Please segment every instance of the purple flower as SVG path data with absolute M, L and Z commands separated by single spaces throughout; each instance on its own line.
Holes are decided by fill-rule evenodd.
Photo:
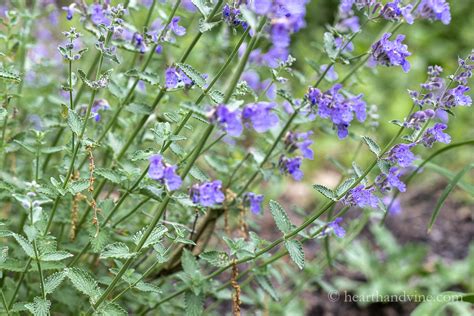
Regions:
M 345 138 L 348 134 L 348 128 L 353 119 L 355 114 L 357 119 L 362 122 L 366 119 L 366 105 L 362 98 L 362 94 L 355 97 L 346 98 L 339 92 L 342 88 L 342 84 L 336 84 L 330 89 L 324 92 L 322 92 L 318 89 L 311 87 L 306 95 L 306 97 L 309 101 L 313 110 L 322 118 L 330 118 L 332 122 L 337 130 L 338 136 L 341 139 Z
M 259 14 L 260 15 L 265 15 L 269 13 L 272 8 L 272 0 L 260 0 L 258 1 L 252 1 L 251 3 L 251 7 L 255 13 Z
M 410 150 L 415 144 L 413 143 L 411 144 L 398 144 L 393 147 L 392 148 L 389 152 L 388 155 L 388 160 L 392 162 L 393 163 L 397 163 L 399 166 L 404 167 L 409 167 L 416 158 L 415 156 Z
M 138 49 L 141 54 L 144 54 L 147 48 L 144 40 L 142 35 L 136 32 L 137 33 L 134 33 L 132 40 L 132 42 L 137 49 Z
M 361 207 L 361 208 L 368 207 L 377 208 L 378 204 L 378 199 L 373 193 L 375 189 L 374 187 L 369 188 L 365 189 L 364 185 L 360 185 L 349 191 L 349 192 L 342 200 L 344 204 Z
M 165 72 L 165 84 L 166 88 L 170 89 L 175 88 L 181 85 L 188 86 L 192 86 L 193 82 L 186 74 L 179 69 L 177 69 L 173 67 L 168 67 Z
M 171 191 L 179 189 L 182 183 L 182 179 L 181 178 L 176 172 L 177 166 L 167 166 L 164 171 L 164 174 L 163 179 L 166 186 L 169 191 Z
M 103 6 L 99 4 L 92 4 L 89 8 L 91 20 L 95 25 L 98 25 L 103 24 L 107 26 L 110 25 L 110 21 L 108 17 L 106 16 L 108 13 L 106 9 L 103 9 Z
M 178 24 L 180 20 L 180 16 L 179 18 L 178 16 L 173 18 L 170 24 L 170 28 L 173 32 L 174 34 L 178 36 L 182 36 L 186 34 L 186 29 Z
M 222 191 L 222 182 L 219 180 L 214 180 L 214 181 L 202 183 L 203 184 L 195 184 L 191 189 L 191 198 L 194 204 L 198 204 L 198 203 L 205 207 L 209 207 L 218 204 L 222 203 L 225 199 L 225 197 Z
M 400 7 L 400 0 L 395 0 L 391 2 L 390 2 L 383 6 L 383 7 L 380 12 L 380 13 L 384 19 L 388 20 L 397 21 L 399 20 L 401 16 L 403 16 L 408 24 L 413 24 L 414 20 L 412 14 L 411 16 L 411 11 L 413 7 L 411 4 L 406 6 L 407 7 Z
M 245 194 L 244 198 L 244 202 L 249 206 L 251 211 L 255 214 L 261 213 L 262 211 L 262 204 L 264 197 L 263 195 L 256 194 L 252 192 L 249 192 Z
M 334 68 L 334 66 L 331 66 L 327 72 L 325 76 L 325 80 L 326 79 L 330 81 L 335 81 L 338 79 L 338 75 L 336 72 Z M 328 65 L 325 64 L 320 66 L 320 72 L 323 73 L 325 72 L 328 66 Z
M 450 7 L 448 2 L 444 0 L 422 0 L 418 6 L 416 12 L 417 15 L 422 18 L 432 20 L 439 20 L 446 25 L 450 23 L 451 19 Z
M 402 209 L 400 199 L 396 198 L 393 200 L 393 197 L 389 196 L 384 196 L 382 200 L 384 204 L 388 207 L 388 211 L 389 215 L 397 215 L 401 213 L 402 211 Z M 391 202 L 391 206 L 390 204 Z
M 412 114 L 404 124 L 407 127 L 412 128 L 416 130 L 420 129 L 422 124 L 431 119 L 435 117 L 435 111 L 431 109 L 428 109 L 424 110 L 418 111 Z
M 261 133 L 265 132 L 274 127 L 278 124 L 279 120 L 278 116 L 271 111 L 276 105 L 275 103 L 263 102 L 249 104 L 243 108 L 242 116 L 245 122 L 251 121 L 253 127 L 257 132 Z
M 75 10 L 74 9 L 76 5 L 77 4 L 73 3 L 68 6 L 64 6 L 63 5 L 62 10 L 66 11 L 67 17 L 66 15 L 67 20 L 72 20 L 72 19 L 74 15 Z
M 335 236 L 339 237 L 337 238 L 342 238 L 345 236 L 346 232 L 345 229 L 339 224 L 341 223 L 343 219 L 340 217 L 339 217 L 332 221 L 333 222 L 328 223 L 328 227 L 331 228 Z
M 164 174 L 165 166 L 164 168 L 163 160 L 161 155 L 156 154 L 149 157 L 150 166 L 149 167 L 148 174 L 149 178 L 153 179 L 154 180 L 160 180 L 163 178 Z
M 286 174 L 290 174 L 293 178 L 294 180 L 299 181 L 303 178 L 303 173 L 300 169 L 302 162 L 302 157 L 289 158 L 287 157 L 282 156 L 279 161 L 279 168 L 281 173 Z
M 383 174 L 381 174 L 377 177 L 375 182 L 376 184 L 379 188 L 381 192 L 386 192 L 392 189 L 392 188 L 396 188 L 401 192 L 405 192 L 406 190 L 406 185 L 400 180 L 401 172 L 399 172 L 399 168 L 395 167 L 391 167 L 387 175 Z
M 297 149 L 299 149 L 303 155 L 304 158 L 312 160 L 314 159 L 314 152 L 310 147 L 314 142 L 309 138 L 313 134 L 312 130 L 304 133 L 300 133 L 288 132 L 285 138 L 285 145 L 287 149 L 290 153 Z
M 177 190 L 182 184 L 182 179 L 176 173 L 177 166 L 166 166 L 161 155 L 156 154 L 149 157 L 150 167 L 149 165 L 148 176 L 152 179 L 158 181 L 162 183 L 166 186 L 169 191 Z
M 231 136 L 237 137 L 241 135 L 243 128 L 241 121 L 241 114 L 239 110 L 233 111 L 229 110 L 225 105 L 218 105 L 215 109 L 211 111 L 210 117 L 212 122 L 217 122 L 222 129 Z
M 470 88 L 468 87 L 463 85 L 459 85 L 455 88 L 451 89 L 447 91 L 440 102 L 440 105 L 446 108 L 449 108 L 457 106 L 471 106 L 472 102 L 472 98 L 468 95 L 464 94 L 470 90 Z
M 373 44 L 372 47 L 371 55 L 369 59 L 369 65 L 377 65 L 377 64 L 385 66 L 401 66 L 404 72 L 408 72 L 410 68 L 410 63 L 405 59 L 412 54 L 408 50 L 406 45 L 402 43 L 406 36 L 399 34 L 393 42 L 389 40 L 391 33 L 385 33 L 380 40 Z
M 107 110 L 110 108 L 109 103 L 104 99 L 99 99 L 95 101 L 91 109 L 91 113 L 92 113 L 96 122 L 99 122 L 101 118 L 100 111 Z
M 447 125 L 442 123 L 437 123 L 432 127 L 427 129 L 421 140 L 422 143 L 427 147 L 431 148 L 435 141 L 447 144 L 451 142 L 451 136 L 443 132 L 447 127 Z

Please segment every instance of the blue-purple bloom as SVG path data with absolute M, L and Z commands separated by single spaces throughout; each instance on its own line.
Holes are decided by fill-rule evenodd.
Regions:
M 424 110 L 418 111 L 410 115 L 410 116 L 404 124 L 405 127 L 412 128 L 416 130 L 420 129 L 422 124 L 423 124 L 430 119 L 434 118 L 436 114 L 434 110 L 431 109 L 428 109 Z
M 253 127 L 257 132 L 261 133 L 265 132 L 274 127 L 278 124 L 279 120 L 278 116 L 272 111 L 276 104 L 272 102 L 259 102 L 246 105 L 243 110 L 242 115 L 244 122 L 251 122 Z
M 400 199 L 396 198 L 393 200 L 393 197 L 389 196 L 384 196 L 382 200 L 386 207 L 389 207 L 388 212 L 391 215 L 397 215 L 401 213 L 402 211 L 402 209 Z M 391 202 L 391 206 L 390 204 Z
M 406 190 L 406 185 L 400 180 L 400 176 L 402 175 L 398 167 L 391 167 L 389 170 L 388 174 L 381 174 L 376 178 L 375 183 L 382 193 L 385 192 L 389 191 L 393 188 L 397 188 L 400 192 L 405 192 Z
M 413 162 L 416 158 L 415 156 L 410 150 L 415 144 L 413 143 L 411 144 L 398 144 L 393 147 L 392 148 L 389 152 L 388 154 L 388 158 L 387 158 L 390 162 L 395 163 L 402 167 L 409 167 Z
M 180 69 L 178 69 L 174 67 L 168 67 L 165 72 L 165 84 L 166 88 L 170 89 L 175 88 L 181 85 L 187 86 L 191 86 L 194 82 Z
M 172 20 L 169 27 L 174 34 L 178 36 L 184 36 L 186 33 L 186 29 L 178 24 L 180 20 L 180 17 L 177 16 L 172 19 Z
M 300 170 L 303 158 L 299 156 L 293 158 L 289 158 L 284 156 L 282 156 L 279 161 L 279 168 L 281 173 L 284 174 L 290 174 L 293 178 L 294 180 L 299 181 L 303 178 L 304 175 L 302 171 Z
M 225 105 L 222 104 L 217 106 L 214 110 L 212 110 L 210 114 L 210 118 L 212 122 L 216 122 L 225 132 L 231 136 L 237 137 L 241 135 L 243 128 L 241 121 L 241 114 L 239 110 L 232 111 Z
M 108 10 L 103 8 L 103 6 L 99 4 L 92 4 L 89 8 L 89 9 L 91 20 L 95 25 L 99 25 L 102 24 L 108 26 L 110 25 L 110 20 L 107 16 L 108 14 Z
M 95 122 L 99 122 L 101 119 L 100 111 L 106 110 L 110 109 L 109 103 L 104 99 L 99 99 L 95 101 L 91 109 L 91 112 L 94 117 Z
M 334 65 L 332 65 L 326 73 L 325 78 L 326 79 L 330 81 L 335 81 L 338 79 L 338 75 L 334 68 Z M 328 65 L 325 64 L 320 66 L 320 72 L 323 73 L 325 72 L 328 66 Z
M 427 129 L 421 140 L 422 143 L 427 147 L 431 148 L 432 146 L 435 142 L 439 142 L 447 144 L 451 142 L 451 138 L 448 134 L 443 132 L 447 127 L 447 125 L 442 123 L 437 123 L 432 127 Z
M 314 142 L 309 138 L 313 134 L 312 130 L 304 133 L 300 133 L 288 132 L 285 138 L 285 145 L 287 149 L 290 153 L 297 149 L 300 150 L 304 158 L 312 160 L 314 159 L 314 152 L 310 147 Z
M 338 135 L 340 139 L 347 137 L 348 133 L 348 128 L 355 115 L 358 121 L 363 122 L 366 118 L 366 104 L 362 99 L 362 94 L 350 98 L 346 98 L 339 92 L 342 88 L 342 84 L 336 84 L 330 89 L 322 93 L 319 89 L 311 87 L 305 97 L 309 100 L 312 107 L 317 107 L 317 114 L 322 118 L 330 118 L 337 130 Z
M 362 208 L 367 207 L 377 208 L 378 204 L 378 198 L 372 193 L 375 191 L 375 187 L 367 188 L 366 189 L 364 185 L 360 185 L 349 191 L 347 195 L 342 199 L 343 203 L 347 205 L 357 206 Z
M 450 7 L 448 2 L 444 0 L 421 0 L 421 1 L 416 10 L 417 16 L 434 21 L 435 20 L 439 20 L 446 25 L 450 23 L 451 19 Z
M 344 220 L 340 217 L 337 218 L 329 223 L 328 222 L 328 227 L 331 228 L 335 236 L 339 237 L 337 238 L 342 238 L 345 236 L 346 232 L 345 229 L 339 224 Z
M 68 6 L 64 6 L 63 5 L 62 10 L 66 11 L 66 19 L 71 21 L 74 15 L 75 9 L 76 4 L 74 3 L 73 3 Z
M 385 33 L 379 41 L 375 42 L 372 46 L 371 55 L 369 59 L 369 65 L 373 66 L 377 65 L 390 66 L 401 66 L 404 72 L 408 72 L 410 69 L 410 63 L 405 59 L 412 54 L 408 50 L 408 46 L 402 43 L 405 38 L 405 35 L 399 34 L 393 42 L 389 40 L 391 33 Z
M 214 180 L 214 181 L 202 183 L 203 184 L 197 184 L 193 185 L 190 192 L 193 203 L 203 205 L 201 206 L 210 207 L 221 203 L 225 201 L 225 196 L 222 190 L 222 182 L 219 180 Z
M 244 202 L 249 206 L 251 211 L 255 214 L 258 214 L 262 212 L 262 204 L 264 197 L 263 195 L 252 193 L 254 192 L 249 192 L 245 194 L 244 198 Z
M 388 20 L 397 21 L 401 18 L 399 17 L 404 17 L 407 23 L 409 24 L 413 24 L 414 19 L 411 13 L 412 8 L 413 10 L 413 5 L 410 4 L 404 7 L 400 7 L 400 0 L 394 0 L 384 5 L 381 10 L 380 13 L 384 19 Z
M 156 154 L 149 157 L 149 161 L 150 163 L 148 172 L 148 176 L 152 179 L 158 181 L 162 183 L 166 186 L 169 191 L 178 190 L 182 183 L 182 180 L 176 172 L 177 166 L 169 166 L 165 164 L 161 155 Z

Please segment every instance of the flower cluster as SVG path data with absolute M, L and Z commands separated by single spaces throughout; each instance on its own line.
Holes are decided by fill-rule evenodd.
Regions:
M 375 188 L 373 187 L 367 188 L 363 185 L 359 185 L 354 188 L 350 190 L 346 196 L 342 200 L 342 202 L 347 205 L 357 206 L 361 208 L 369 207 L 373 208 L 377 208 L 379 202 L 378 198 L 374 194 Z
M 279 168 L 281 173 L 284 174 L 290 174 L 293 178 L 294 180 L 298 181 L 302 180 L 304 173 L 300 170 L 303 158 L 299 156 L 293 158 L 289 158 L 284 156 L 281 156 L 279 162 Z
M 311 87 L 306 95 L 307 100 L 309 100 L 312 110 L 317 113 L 319 117 L 326 119 L 329 117 L 337 130 L 337 133 L 340 139 L 347 137 L 350 124 L 355 116 L 359 122 L 364 122 L 366 118 L 366 104 L 362 99 L 362 94 L 354 97 L 346 97 L 340 92 L 342 88 L 342 84 L 336 84 L 330 89 L 324 92 L 323 92 L 316 88 Z
M 248 26 L 247 22 L 241 17 L 241 13 L 239 9 L 230 7 L 227 3 L 223 8 L 222 13 L 225 22 L 230 25 L 235 27 L 242 26 L 243 29 L 246 29 Z
M 405 36 L 401 34 L 397 35 L 396 39 L 394 41 L 390 41 L 391 33 L 385 33 L 380 40 L 374 43 L 371 50 L 371 55 L 368 61 L 369 65 L 373 66 L 378 65 L 389 66 L 401 66 L 404 72 L 408 72 L 410 69 L 410 63 L 405 59 L 412 54 L 408 50 L 408 46 L 402 43 L 405 38 Z
M 191 199 L 195 204 L 199 204 L 205 207 L 210 207 L 219 204 L 223 203 L 225 199 L 225 195 L 222 191 L 222 182 L 219 180 L 215 180 L 210 182 L 205 182 L 201 184 L 196 184 L 191 187 L 190 192 Z
M 99 122 L 101 119 L 100 111 L 109 110 L 110 108 L 110 106 L 106 99 L 99 99 L 97 100 L 95 100 L 91 109 L 91 112 L 96 122 Z
M 185 86 L 185 87 L 189 87 L 193 85 L 193 82 L 181 69 L 173 67 L 168 67 L 165 72 L 165 87 L 169 89 Z
M 302 133 L 288 132 L 285 138 L 285 146 L 288 152 L 291 153 L 298 149 L 300 150 L 304 158 L 312 160 L 314 159 L 314 153 L 310 146 L 314 143 L 309 137 L 314 133 L 311 131 Z
M 169 191 L 171 191 L 179 189 L 182 183 L 182 179 L 176 173 L 177 166 L 172 166 L 166 165 L 164 161 L 162 155 L 156 154 L 149 157 L 149 161 L 150 163 L 148 171 L 148 177 L 152 179 L 160 182 L 164 184 Z

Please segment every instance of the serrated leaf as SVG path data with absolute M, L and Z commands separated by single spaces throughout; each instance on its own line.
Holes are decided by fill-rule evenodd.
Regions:
M 271 213 L 278 228 L 281 232 L 285 234 L 291 231 L 291 230 L 293 226 L 288 217 L 285 211 L 281 205 L 277 202 L 273 200 L 270 200 L 269 204 Z
M 63 146 L 52 146 L 54 147 L 49 147 L 41 148 L 41 153 L 44 153 L 49 154 L 58 152 L 66 150 L 67 149 Z
M 8 111 L 5 108 L 1 107 L 0 108 L 0 122 L 4 120 L 4 118 L 8 115 Z
M 224 94 L 221 92 L 217 90 L 214 90 L 209 93 L 209 98 L 210 96 L 211 100 L 217 104 L 219 104 L 223 103 L 224 99 Z
M 46 294 L 50 294 L 54 292 L 56 288 L 60 285 L 66 276 L 66 274 L 62 271 L 53 274 L 49 276 L 45 279 L 44 286 L 45 292 Z
M 97 298 L 101 295 L 101 291 L 97 283 L 93 277 L 86 271 L 79 268 L 73 267 L 75 268 L 69 268 L 65 271 L 68 278 L 72 283 L 75 288 L 80 292 L 90 297 L 93 303 Z
M 122 182 L 122 176 L 120 172 L 116 170 L 109 169 L 103 168 L 97 168 L 94 170 L 94 174 L 98 176 L 102 177 L 114 183 L 119 184 Z
M 198 167 L 194 166 L 192 166 L 189 173 L 192 177 L 201 182 L 205 182 L 209 180 L 209 179 Z
M 381 151 L 380 146 L 371 138 L 367 136 L 363 136 L 362 138 L 364 141 L 368 146 L 371 151 L 378 157 Z
M 159 77 L 157 74 L 149 72 L 136 70 L 137 69 L 133 69 L 126 72 L 125 75 L 126 76 L 130 77 L 137 78 L 152 85 L 158 85 L 159 83 Z
M 162 238 L 164 235 L 168 230 L 164 225 L 159 225 L 153 229 L 150 235 L 145 242 L 143 246 L 143 248 L 148 248 L 148 247 L 161 242 Z M 145 228 L 133 235 L 133 242 L 137 245 L 142 238 L 146 228 Z
M 11 234 L 14 238 L 18 243 L 24 251 L 29 257 L 33 258 L 35 257 L 33 245 L 24 237 L 21 235 L 14 233 Z
M 110 69 L 101 74 L 98 79 L 94 81 L 87 79 L 87 75 L 81 70 L 79 68 L 78 73 L 78 74 L 82 81 L 90 88 L 94 90 L 102 89 L 103 88 L 107 87 L 109 83 L 110 75 L 112 73 L 112 69 Z
M 105 303 L 94 313 L 94 315 L 107 316 L 127 316 L 128 312 L 119 305 L 116 303 L 107 303 L 103 302 Z
M 216 26 L 220 24 L 220 21 L 212 22 L 207 22 L 203 19 L 200 19 L 199 24 L 199 31 L 202 33 L 204 33 L 211 30 L 212 29 Z
M 117 243 L 110 244 L 105 246 L 100 255 L 100 259 L 114 258 L 119 259 L 127 259 L 132 257 L 135 256 L 135 253 L 131 253 L 129 248 L 125 243 L 119 242 L 115 242 Z
M 275 289 L 271 283 L 270 279 L 265 275 L 257 275 L 255 278 L 255 279 L 260 287 L 276 301 L 279 301 L 279 297 L 278 294 Z
M 344 193 L 354 184 L 356 179 L 354 178 L 350 178 L 346 180 L 336 189 L 336 194 L 337 196 L 341 196 Z
M 197 295 L 190 291 L 185 291 L 185 296 L 186 316 L 200 316 L 203 312 L 203 300 L 202 295 Z
M 378 159 L 377 162 L 377 164 L 379 168 L 382 173 L 387 174 L 389 173 L 390 165 L 391 164 L 387 161 L 382 159 Z
M 192 2 L 198 9 L 203 16 L 206 17 L 208 16 L 212 9 L 208 4 L 208 2 L 204 0 L 191 0 Z
M 203 253 L 202 253 L 198 256 L 202 259 L 208 262 L 212 265 L 216 267 L 222 267 L 226 266 L 230 263 L 230 259 L 227 253 L 219 251 L 208 251 Z
M 337 197 L 335 193 L 330 189 L 322 185 L 317 184 L 312 186 L 314 187 L 312 188 L 316 189 L 316 190 L 327 198 L 333 200 L 333 201 L 337 200 Z
M 140 291 L 145 292 L 149 292 L 153 293 L 160 294 L 162 293 L 161 289 L 156 285 L 149 283 L 147 283 L 140 281 L 133 287 Z
M 78 179 L 68 184 L 67 189 L 72 195 L 74 195 L 87 189 L 88 189 L 89 185 L 89 179 Z
M 338 50 L 335 43 L 335 39 L 332 33 L 328 32 L 326 32 L 325 31 L 323 40 L 324 44 L 324 49 L 328 55 L 329 58 L 333 60 L 335 59 L 338 53 Z
M 83 121 L 76 112 L 71 110 L 72 111 L 68 111 L 68 119 L 67 121 L 68 125 L 74 134 L 79 135 L 80 135 L 82 129 L 83 123 Z
M 285 246 L 291 258 L 300 269 L 304 268 L 305 261 L 305 257 L 303 249 L 301 242 L 295 239 L 291 239 L 293 240 L 285 240 Z
M 43 254 L 40 256 L 40 260 L 43 261 L 60 261 L 73 256 L 72 254 L 65 251 L 58 251 L 54 252 Z
M 33 303 L 31 303 L 25 304 L 25 306 L 33 315 L 38 316 L 49 316 L 49 311 L 51 306 L 51 302 L 48 300 L 39 297 L 35 297 Z
M 17 74 L 7 70 L 3 69 L 0 69 L 0 78 L 5 81 L 8 81 L 13 82 L 17 84 L 21 82 L 22 81 L 20 76 Z
M 193 82 L 195 84 L 199 87 L 202 88 L 206 85 L 206 82 L 201 73 L 200 73 L 191 66 L 187 64 L 179 63 L 175 65 L 184 72 Z
M 136 114 L 145 115 L 149 115 L 153 112 L 151 107 L 146 104 L 142 103 L 138 103 L 134 102 L 134 103 L 129 104 L 125 109 L 130 112 Z
M 191 276 L 193 276 L 199 273 L 199 266 L 197 261 L 193 254 L 188 250 L 184 248 L 181 258 L 181 264 L 184 272 Z

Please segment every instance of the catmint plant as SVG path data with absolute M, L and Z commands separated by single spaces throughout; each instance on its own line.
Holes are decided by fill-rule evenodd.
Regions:
M 329 266 L 336 243 L 349 242 L 358 232 L 353 224 L 378 225 L 389 213 L 395 217 L 402 209 L 397 193 L 409 191 L 427 156 L 474 144 L 452 133 L 458 107 L 471 107 L 470 85 L 474 63 L 474 52 L 458 52 L 457 70 L 446 77 L 441 66 L 429 65 L 426 82 L 404 94 L 412 107 L 399 117 L 387 117 L 386 109 L 399 106 L 388 98 L 378 105 L 363 81 L 364 76 L 376 77 L 386 73 L 408 78 L 421 67 L 416 58 L 432 59 L 429 51 L 413 50 L 413 28 L 422 23 L 451 23 L 451 7 L 447 1 L 383 1 L 341 0 L 329 24 L 317 23 L 309 10 L 314 0 L 263 0 L 235 1 L 213 0 L 67 1 L 61 6 L 50 0 L 8 1 L 0 5 L 1 58 L 0 155 L 1 253 L 0 258 L 1 314 L 66 315 L 180 315 L 260 313 L 266 303 L 263 294 L 278 299 L 272 275 L 287 254 L 297 270 L 312 264 L 302 244 L 312 242 L 324 247 Z M 313 186 L 312 206 L 294 213 L 286 201 L 283 186 L 288 194 Z M 332 163 L 340 173 L 340 182 L 330 187 L 314 181 Z M 383 138 L 385 122 L 391 121 L 398 131 Z M 331 157 L 336 147 L 344 151 L 343 157 Z M 264 222 L 272 234 L 261 234 L 260 225 Z M 308 29 L 316 24 L 324 34 Z

